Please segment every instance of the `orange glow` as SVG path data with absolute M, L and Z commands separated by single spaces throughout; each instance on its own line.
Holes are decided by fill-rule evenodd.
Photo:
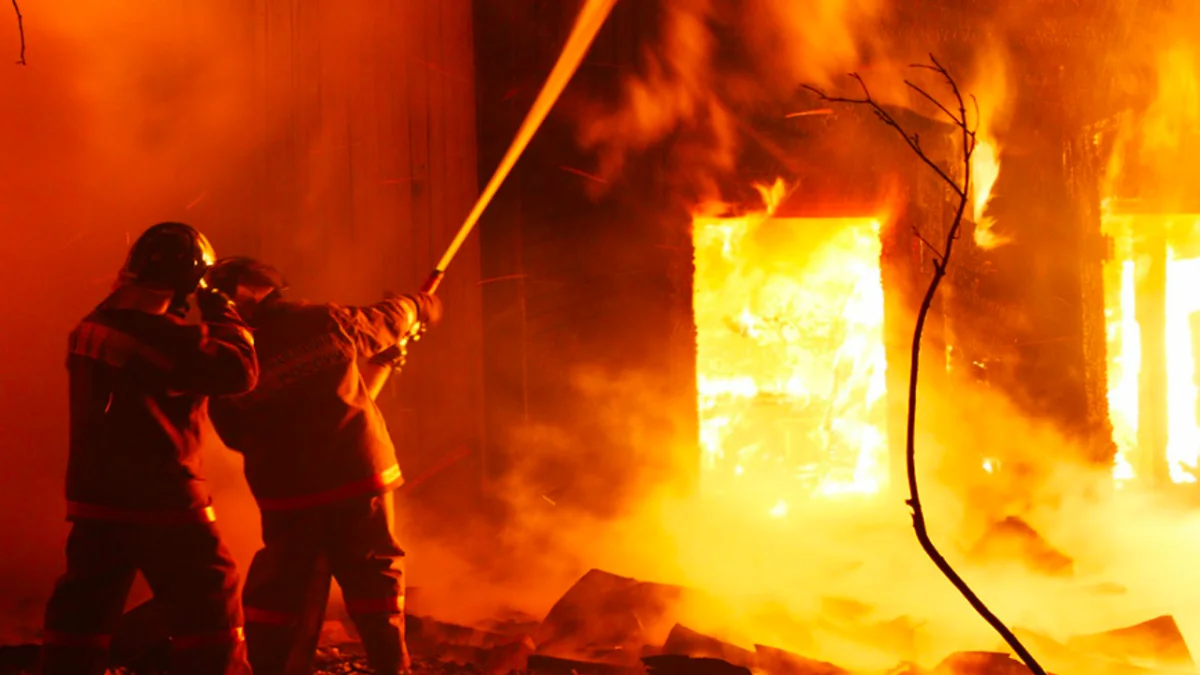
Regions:
M 733 218 L 696 217 L 693 223 L 696 254 L 694 309 L 698 333 L 697 363 L 704 491 L 749 496 L 773 517 L 785 517 L 789 502 L 814 494 L 870 494 L 880 490 L 886 477 L 885 356 L 882 338 L 883 296 L 880 268 L 879 220 L 868 218 L 772 218 L 785 188 L 779 181 L 771 188 L 759 188 L 766 206 L 761 212 Z

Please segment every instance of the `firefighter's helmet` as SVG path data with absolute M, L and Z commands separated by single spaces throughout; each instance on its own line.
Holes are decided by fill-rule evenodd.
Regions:
M 121 277 L 146 286 L 174 291 L 178 295 L 186 296 L 194 292 L 203 282 L 204 276 L 215 261 L 215 253 L 211 244 L 203 234 L 187 224 L 175 222 L 163 222 L 150 227 L 136 240 L 131 248 L 121 273 Z
M 219 260 L 208 273 L 208 283 L 225 294 L 237 298 L 238 286 L 246 286 L 271 289 L 271 295 L 279 295 L 288 288 L 288 283 L 281 273 L 270 265 L 249 257 L 230 257 Z

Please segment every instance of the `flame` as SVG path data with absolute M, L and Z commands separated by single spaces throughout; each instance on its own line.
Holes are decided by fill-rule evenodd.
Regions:
M 810 495 L 869 494 L 879 490 L 885 477 L 885 355 L 882 337 L 883 295 L 880 268 L 879 220 L 868 218 L 772 218 L 787 189 L 781 180 L 769 187 L 756 185 L 765 205 L 760 211 L 739 217 L 695 216 L 693 226 L 696 257 L 694 301 L 698 338 L 698 403 L 706 491 L 752 495 L 771 516 L 784 517 L 790 501 Z
M 1199 336 L 1194 334 L 1191 322 L 1192 315 L 1200 311 L 1200 295 L 1196 291 L 1200 286 L 1200 257 L 1176 260 L 1169 260 L 1166 293 L 1167 315 L 1166 319 L 1168 376 L 1168 436 L 1167 459 L 1171 480 L 1175 483 L 1195 483 L 1197 479 L 1194 473 L 1200 454 L 1200 430 L 1198 423 L 1197 379 L 1194 346 Z
M 1200 402 L 1196 352 L 1200 344 L 1200 295 L 1194 291 L 1200 284 L 1200 215 L 1107 215 L 1106 228 L 1124 238 L 1153 236 L 1156 231 L 1190 232 L 1188 251 L 1165 241 L 1166 289 L 1139 290 L 1138 281 L 1145 273 L 1146 256 L 1134 256 L 1130 242 L 1121 247 L 1122 254 L 1109 263 L 1106 272 L 1106 302 L 1110 417 L 1118 450 L 1114 468 L 1114 479 L 1125 482 L 1139 477 L 1139 468 L 1159 459 L 1153 455 L 1164 451 L 1162 447 L 1141 447 L 1144 401 L 1148 388 L 1159 388 L 1167 403 L 1167 422 L 1165 428 L 1165 463 L 1171 483 L 1193 483 L 1197 480 L 1194 472 L 1200 459 Z M 1161 303 L 1165 334 L 1157 345 L 1166 364 L 1165 379 L 1143 379 L 1142 360 L 1155 346 L 1146 342 L 1137 314 L 1138 303 L 1145 303 L 1148 312 Z
M 978 103 L 978 121 L 977 142 L 972 156 L 971 169 L 971 187 L 973 194 L 974 243 L 982 249 L 992 249 L 1010 242 L 1011 238 L 999 236 L 994 230 L 995 220 L 985 215 L 987 205 L 1000 172 L 999 136 L 1009 123 L 1010 103 L 1008 69 L 1009 59 L 1007 51 L 1000 44 L 992 44 L 985 48 L 980 60 L 980 70 L 970 88 Z
M 999 159 L 994 140 L 980 136 L 972 157 L 972 177 L 974 188 L 974 240 L 977 246 L 984 249 L 992 249 L 1010 241 L 1008 238 L 999 236 L 994 230 L 995 223 L 994 218 L 985 215 L 986 208 L 991 192 L 1000 170 Z
M 1117 450 L 1114 466 L 1114 479 L 1119 482 L 1128 481 L 1136 476 L 1131 459 L 1136 456 L 1139 406 L 1139 379 L 1141 355 L 1140 329 L 1134 313 L 1135 281 L 1135 264 L 1127 259 L 1115 263 L 1116 285 L 1110 283 L 1110 299 L 1106 309 L 1108 352 L 1108 400 L 1114 440 Z

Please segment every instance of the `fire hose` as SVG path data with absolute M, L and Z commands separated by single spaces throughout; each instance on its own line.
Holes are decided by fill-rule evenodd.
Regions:
M 586 0 L 558 59 L 500 163 L 443 255 L 420 289 L 424 293 L 434 294 L 443 278 L 447 268 L 475 226 L 481 216 L 578 68 L 580 63 L 617 0 Z M 418 341 L 426 328 L 421 322 L 415 322 L 411 330 L 394 346 L 372 358 L 362 369 L 363 378 L 372 398 L 377 398 L 390 374 L 404 365 L 409 342 Z

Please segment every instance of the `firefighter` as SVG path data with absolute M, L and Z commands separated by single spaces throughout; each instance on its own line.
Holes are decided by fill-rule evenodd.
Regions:
M 254 331 L 263 370 L 258 388 L 251 393 L 212 401 L 213 420 L 226 445 L 243 453 L 247 481 L 262 512 L 263 547 L 254 557 L 247 576 L 244 598 L 249 658 L 257 675 L 310 672 L 316 638 L 328 598 L 330 575 L 337 580 L 373 669 L 380 675 L 395 675 L 411 667 L 404 637 L 404 554 L 394 534 L 394 491 L 403 481 L 387 426 L 363 380 L 358 364 L 394 346 L 419 327 L 438 323 L 442 308 L 435 296 L 419 293 L 389 298 L 375 305 L 360 307 L 294 302 L 282 298 L 287 285 L 276 269 L 249 258 L 220 260 L 210 273 L 210 282 L 233 298 Z
M 107 666 L 108 644 L 122 613 L 136 573 L 140 571 L 165 612 L 172 641 L 173 672 L 194 675 L 248 673 L 236 565 L 215 527 L 215 513 L 202 476 L 199 455 L 208 396 L 248 392 L 256 383 L 258 368 L 251 335 L 229 298 L 201 283 L 215 256 L 203 234 L 182 223 L 160 223 L 148 229 L 132 246 L 112 293 L 70 333 L 67 363 L 69 378 L 69 454 L 66 478 L 67 512 L 71 527 L 66 546 L 67 570 L 57 583 L 47 606 L 41 666 L 42 675 L 101 675 Z M 201 323 L 189 324 L 178 316 L 188 305 L 194 297 Z

